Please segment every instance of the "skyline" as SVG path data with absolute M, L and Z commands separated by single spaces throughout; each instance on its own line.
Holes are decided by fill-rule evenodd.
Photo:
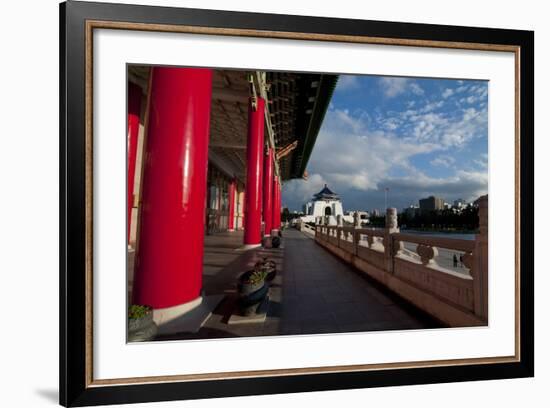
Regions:
M 430 195 L 438 196 L 450 202 L 460 198 L 471 201 L 487 193 L 488 183 L 487 161 L 488 157 L 488 81 L 463 80 L 341 75 L 308 164 L 309 180 L 291 180 L 283 186 L 283 206 L 300 211 L 303 205 L 326 184 L 341 197 L 345 210 L 357 210 L 384 209 L 384 190 L 389 188 L 387 205 L 401 209 L 407 207 Z

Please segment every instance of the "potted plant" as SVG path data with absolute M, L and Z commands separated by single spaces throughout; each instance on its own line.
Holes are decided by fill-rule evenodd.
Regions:
M 270 282 L 275 278 L 276 274 L 276 263 L 272 260 L 267 259 L 269 258 L 264 258 L 260 261 L 259 262 L 260 266 L 263 270 L 267 272 L 267 273 L 265 280 L 269 282 Z
M 157 326 L 153 320 L 153 310 L 150 306 L 144 305 L 131 305 L 128 312 L 128 341 L 132 342 L 135 341 L 146 341 L 154 339 L 158 330 Z
M 247 316 L 255 314 L 258 307 L 264 300 L 267 295 L 269 287 L 267 282 L 272 279 L 273 279 L 275 270 L 275 263 L 265 258 L 255 263 L 254 268 L 253 269 L 242 274 L 239 279 L 238 289 L 239 295 L 239 306 L 242 315 Z

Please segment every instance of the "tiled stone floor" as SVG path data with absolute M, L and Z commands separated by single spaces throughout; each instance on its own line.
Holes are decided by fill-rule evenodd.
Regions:
M 223 293 L 227 295 L 197 334 L 180 334 L 165 336 L 158 340 L 203 338 L 334 333 L 361 331 L 437 328 L 441 326 L 425 314 L 379 286 L 325 250 L 312 239 L 297 230 L 284 230 L 283 249 L 238 251 L 242 238 L 241 233 L 229 233 L 206 239 L 204 289 L 206 295 Z M 278 263 L 278 273 L 270 288 L 270 306 L 265 323 L 230 325 L 226 323 L 234 307 L 237 277 L 265 255 Z

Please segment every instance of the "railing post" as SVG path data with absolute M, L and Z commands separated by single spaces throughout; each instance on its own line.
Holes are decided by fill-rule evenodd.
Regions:
M 356 211 L 354 214 L 353 219 L 354 217 L 354 227 L 356 228 L 360 228 L 360 220 L 358 212 Z
M 485 320 L 488 320 L 488 195 L 484 195 L 477 200 L 478 207 L 479 229 L 479 234 L 476 235 L 475 241 L 475 245 L 473 253 L 473 262 L 471 270 L 471 274 L 473 279 L 474 303 L 474 308 L 475 314 Z
M 394 242 L 392 234 L 400 232 L 398 225 L 397 216 L 397 208 L 387 208 L 386 213 L 385 223 L 384 242 L 384 255 L 386 271 L 393 274 L 394 266 L 394 257 L 402 247 L 402 242 Z

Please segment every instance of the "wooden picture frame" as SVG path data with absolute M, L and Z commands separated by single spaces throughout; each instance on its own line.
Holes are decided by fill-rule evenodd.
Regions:
M 69 1 L 60 5 L 60 305 L 60 403 L 65 406 L 78 406 L 312 391 L 526 377 L 534 376 L 534 37 L 534 32 L 512 30 L 310 17 Z M 515 354 L 509 356 L 451 360 L 423 361 L 384 364 L 295 368 L 286 370 L 269 370 L 145 378 L 141 377 L 96 381 L 93 376 L 92 273 L 93 246 L 92 107 L 93 30 L 102 28 L 125 30 L 321 41 L 335 42 L 340 44 L 359 43 L 421 47 L 514 52 L 516 60 L 515 131 L 516 138 L 515 175 L 516 284 L 515 293 Z

